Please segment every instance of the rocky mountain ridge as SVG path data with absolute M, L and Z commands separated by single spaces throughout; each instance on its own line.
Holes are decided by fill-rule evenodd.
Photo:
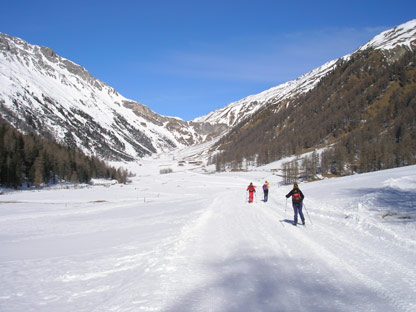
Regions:
M 32 131 L 70 146 L 76 146 L 88 154 L 96 155 L 109 160 L 130 160 L 179 147 L 189 146 L 208 141 L 228 133 L 235 133 L 234 129 L 241 123 L 246 123 L 267 108 L 272 106 L 274 112 L 287 108 L 299 98 L 317 87 L 321 81 L 336 69 L 340 63 L 349 61 L 351 57 L 361 51 L 372 49 L 386 52 L 401 46 L 405 49 L 414 49 L 416 42 L 416 20 L 412 20 L 382 33 L 352 53 L 337 60 L 332 60 L 297 79 L 229 104 L 223 108 L 188 122 L 178 118 L 161 116 L 140 103 L 127 99 L 105 83 L 93 77 L 85 68 L 57 55 L 52 49 L 29 44 L 23 40 L 0 33 L 0 111 L 1 117 L 16 128 L 26 132 Z M 399 59 L 401 54 L 396 51 L 390 55 Z
M 58 142 L 78 147 L 87 154 L 93 154 L 108 160 L 131 160 L 162 151 L 182 146 L 187 146 L 203 142 L 216 136 L 228 128 L 224 125 L 216 125 L 185 121 L 178 118 L 162 116 L 152 111 L 146 106 L 126 98 L 105 83 L 93 77 L 85 68 L 59 56 L 50 48 L 32 45 L 21 39 L 0 33 L 0 113 L 2 118 L 18 129 L 25 132 L 34 132 L 53 139 Z

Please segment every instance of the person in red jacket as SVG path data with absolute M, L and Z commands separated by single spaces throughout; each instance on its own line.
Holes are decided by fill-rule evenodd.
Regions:
M 254 194 L 256 191 L 254 186 L 253 183 L 249 183 L 251 184 L 247 187 L 247 191 L 249 192 L 249 203 L 252 203 L 253 202 L 253 198 Z
M 292 195 L 292 204 L 294 212 L 294 221 L 293 225 L 297 226 L 298 220 L 298 214 L 299 214 L 303 225 L 305 225 L 305 219 L 302 210 L 303 206 L 303 202 L 304 196 L 302 192 L 299 188 L 297 183 L 295 181 L 293 188 L 286 196 L 287 199 L 288 198 Z

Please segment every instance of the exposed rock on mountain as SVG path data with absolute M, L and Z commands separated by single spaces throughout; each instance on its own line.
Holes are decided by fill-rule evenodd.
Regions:
M 161 116 L 140 103 L 127 99 L 105 83 L 95 78 L 84 68 L 59 56 L 52 49 L 32 45 L 18 38 L 0 34 L 0 113 L 2 118 L 21 131 L 32 131 L 68 145 L 78 147 L 88 154 L 97 155 L 106 159 L 122 159 L 129 160 L 182 146 L 189 146 L 226 135 L 219 141 L 217 148 L 223 152 L 216 157 L 217 162 L 241 164 L 242 159 L 256 159 L 263 163 L 307 149 L 339 142 L 341 138 L 366 137 L 368 145 L 375 140 L 366 125 L 381 129 L 387 141 L 395 140 L 400 143 L 409 139 L 415 141 L 413 124 L 401 115 L 414 116 L 413 104 L 415 84 L 416 19 L 404 24 L 382 33 L 350 55 L 329 62 L 297 79 L 229 104 L 223 108 L 189 122 L 177 118 Z M 356 164 L 363 159 L 357 149 L 346 151 Z M 396 163 L 408 163 L 411 158 L 406 156 L 406 161 L 396 159 Z M 293 133 L 303 135 L 301 140 L 294 138 Z M 386 160 L 379 160 L 381 167 L 385 166 Z M 396 158 L 404 156 L 400 152 Z
M 126 99 L 115 90 L 103 82 L 95 78 L 84 68 L 58 55 L 49 48 L 32 45 L 18 38 L 0 34 L 0 115 L 16 128 L 25 132 L 32 131 L 57 141 L 78 147 L 86 153 L 96 155 L 106 159 L 121 159 L 130 160 L 161 151 L 203 142 L 220 134 L 228 127 L 224 125 L 204 125 L 197 122 L 187 122 L 178 118 L 165 117 L 157 114 L 142 104 Z

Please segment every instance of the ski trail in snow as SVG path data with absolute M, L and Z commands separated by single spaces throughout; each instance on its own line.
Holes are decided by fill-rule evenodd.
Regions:
M 189 225 L 184 229 L 172 256 L 170 264 L 171 272 L 163 283 L 166 296 L 163 311 L 220 311 L 226 305 L 228 311 L 253 310 L 270 311 L 350 311 L 353 305 L 359 311 L 376 311 L 381 307 L 394 307 L 383 297 L 387 294 L 380 285 L 361 275 L 328 250 L 308 238 L 308 228 L 282 227 L 280 223 L 283 217 L 280 210 L 269 207 L 277 205 L 275 200 L 271 205 L 263 203 L 246 204 L 238 204 L 239 193 L 224 192 L 215 198 L 198 220 Z M 311 309 L 310 299 L 316 301 L 321 295 L 328 293 L 337 299 L 332 302 L 314 302 Z M 366 303 L 368 295 L 377 298 L 380 304 Z M 402 308 L 400 302 L 389 296 L 392 302 Z M 366 284 L 357 283 L 357 277 Z M 335 277 L 328 280 L 327 275 Z
M 415 305 L 409 305 L 402 300 L 403 295 L 400 288 L 416 289 L 416 272 L 412 265 L 399 257 L 392 260 L 390 253 L 394 250 L 400 255 L 400 252 L 395 244 L 391 244 L 388 249 L 386 247 L 380 248 L 376 241 L 380 241 L 379 237 L 374 237 L 374 234 L 367 232 L 359 231 L 360 236 L 354 235 L 339 230 L 335 231 L 332 227 L 318 225 L 321 233 L 322 237 L 326 237 L 326 246 L 331 242 L 331 257 L 335 257 L 351 274 L 355 278 L 384 296 L 388 298 L 404 311 L 413 311 Z M 366 241 L 370 240 L 374 240 L 374 245 L 369 245 L 363 246 L 361 236 L 364 236 Z M 389 272 L 386 276 L 379 274 L 379 272 L 384 272 L 387 267 Z M 316 246 L 316 248 L 325 249 L 324 253 L 328 253 L 328 248 L 321 246 Z M 378 276 L 378 281 L 371 277 L 372 276 Z M 313 240 L 310 244 L 316 244 L 317 240 Z M 396 292 L 391 292 L 391 288 L 395 288 Z M 397 276 L 392 280 L 391 276 Z M 389 284 L 389 288 L 384 287 Z
M 405 285 L 408 285 L 403 288 L 416 289 L 416 272 L 410 263 L 401 264 L 398 260 L 394 261 L 389 258 L 389 255 L 382 252 L 370 245 L 363 245 L 362 238 L 352 235 L 357 229 L 348 229 L 338 222 L 335 227 L 327 222 L 325 215 L 324 220 L 318 219 L 319 215 L 315 215 L 311 212 L 315 220 L 314 225 L 307 225 L 306 229 L 301 226 L 295 227 L 289 225 L 289 230 L 295 230 L 293 234 L 301 250 L 311 249 L 315 257 L 320 258 L 333 268 L 338 268 L 348 274 L 341 280 L 350 282 L 359 281 L 375 293 L 381 298 L 388 298 L 392 306 L 400 308 L 398 311 L 413 311 L 415 304 L 409 304 L 408 298 L 403 299 L 403 295 L 400 290 Z M 379 272 L 383 272 L 388 267 L 389 273 L 384 281 L 380 276 Z M 278 211 L 269 212 L 271 217 L 279 215 Z M 360 235 L 368 236 L 369 234 L 365 232 L 359 232 Z M 288 215 L 293 215 L 291 206 Z M 371 276 L 379 276 L 378 280 L 373 279 Z M 380 306 L 381 310 L 386 303 L 383 302 Z M 307 221 L 306 211 L 303 212 Z M 397 276 L 392 282 L 392 276 Z M 322 203 L 315 203 L 315 205 L 322 205 Z M 394 292 L 391 291 L 392 288 L 397 290 Z M 389 289 L 384 286 L 389 284 Z M 393 282 L 398 286 L 392 285 Z M 368 237 L 364 239 L 367 241 Z

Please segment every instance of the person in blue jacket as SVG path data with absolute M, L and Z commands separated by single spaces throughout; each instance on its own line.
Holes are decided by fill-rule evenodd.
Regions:
M 302 210 L 303 206 L 303 202 L 304 196 L 302 192 L 299 188 L 297 183 L 295 182 L 292 190 L 287 194 L 286 193 L 286 198 L 288 198 L 292 195 L 292 204 L 294 212 L 294 221 L 293 225 L 297 226 L 298 220 L 298 214 L 299 214 L 303 225 L 305 225 L 305 219 Z

